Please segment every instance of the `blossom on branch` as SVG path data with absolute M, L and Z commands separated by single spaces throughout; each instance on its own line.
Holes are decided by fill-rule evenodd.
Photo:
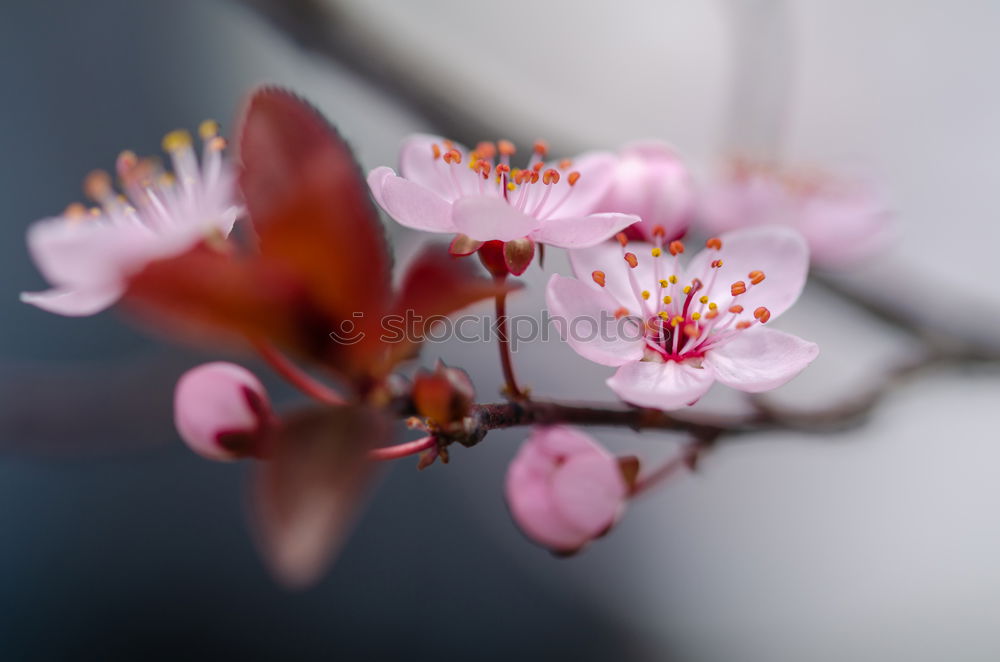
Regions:
M 605 319 L 617 321 L 592 336 L 568 332 L 567 341 L 583 358 L 619 369 L 606 383 L 620 397 L 633 405 L 668 410 L 681 408 L 697 401 L 717 381 L 748 393 L 775 389 L 795 376 L 818 355 L 818 346 L 790 334 L 763 326 L 793 305 L 803 288 L 808 268 L 808 249 L 803 238 L 794 230 L 778 227 L 763 227 L 729 233 L 707 240 L 706 247 L 684 266 L 679 258 L 686 248 L 680 240 L 664 244 L 662 232 L 655 232 L 655 243 L 629 243 L 622 234 L 621 240 L 570 253 L 575 279 L 552 275 L 547 288 L 547 302 L 551 313 L 571 326 Z
M 390 167 L 375 168 L 367 178 L 376 202 L 397 222 L 413 229 L 458 235 L 450 246 L 454 255 L 470 255 L 486 242 L 503 241 L 508 271 L 518 276 L 531 262 L 536 242 L 566 248 L 575 248 L 595 245 L 639 220 L 635 215 L 594 212 L 614 181 L 616 158 L 607 152 L 587 153 L 573 160 L 546 162 L 547 146 L 541 142 L 536 143 L 525 168 L 512 167 L 511 158 L 517 151 L 510 141 L 482 142 L 472 150 L 437 136 L 415 135 L 404 141 L 400 156 L 400 177 Z
M 189 133 L 177 130 L 164 137 L 163 146 L 172 159 L 173 173 L 163 171 L 152 159 L 139 159 L 131 152 L 123 152 L 117 159 L 116 170 L 124 195 L 115 191 L 110 174 L 96 170 L 85 179 L 84 193 L 100 206 L 88 209 L 80 203 L 71 204 L 61 216 L 40 221 L 28 228 L 28 247 L 38 268 L 53 286 L 51 290 L 21 294 L 21 300 L 51 312 L 71 316 L 90 316 L 114 304 L 123 294 L 127 278 L 142 269 L 149 261 L 181 253 L 203 240 L 225 240 L 242 211 L 236 200 L 233 171 L 222 155 L 226 142 L 218 133 L 218 125 L 209 121 L 201 125 L 200 133 L 204 146 L 200 165 Z

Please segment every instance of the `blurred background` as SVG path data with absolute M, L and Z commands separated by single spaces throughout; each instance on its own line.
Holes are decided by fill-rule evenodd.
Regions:
M 23 246 L 26 226 L 79 198 L 80 180 L 90 169 L 109 166 L 123 147 L 152 154 L 165 132 L 212 116 L 230 127 L 248 90 L 264 81 L 291 87 L 317 104 L 351 141 L 366 168 L 395 163 L 398 142 L 412 131 L 501 132 L 505 138 L 546 138 L 562 154 L 651 136 L 669 140 L 702 172 L 737 150 L 802 164 L 862 169 L 890 193 L 903 233 L 890 252 L 845 276 L 854 286 L 915 297 L 932 317 L 986 334 L 1000 334 L 995 248 L 1000 236 L 995 200 L 1000 106 L 996 85 L 1000 5 L 987 0 L 842 2 L 760 0 L 547 2 L 528 5 L 429 1 L 44 0 L 0 7 L 0 234 L 0 660 L 232 659 L 518 659 L 754 661 L 1000 659 L 1000 457 L 995 416 L 1000 380 L 991 370 L 942 370 L 900 387 L 864 428 L 829 438 L 789 433 L 722 446 L 699 469 L 634 504 L 616 532 L 574 559 L 558 560 L 524 540 L 507 517 L 501 490 L 504 471 L 524 432 L 493 433 L 485 444 L 419 474 L 405 459 L 389 469 L 345 552 L 320 586 L 298 594 L 280 590 L 259 561 L 245 527 L 243 467 L 205 463 L 176 440 L 170 411 L 173 382 L 185 369 L 220 354 L 199 354 L 152 340 L 113 312 L 83 319 L 58 318 L 17 302 L 17 293 L 43 285 Z M 819 290 L 811 289 L 780 326 L 821 344 L 815 365 L 774 397 L 796 407 L 848 397 L 912 349 L 905 338 Z M 524 346 L 515 356 L 524 380 L 540 395 L 614 400 L 602 383 L 610 370 L 585 362 L 557 341 Z M 492 347 L 438 343 L 426 347 L 423 363 L 443 358 L 472 372 L 482 400 L 495 399 L 500 378 Z M 599 430 L 601 440 L 616 451 L 666 456 L 681 438 Z M 567 269 L 563 255 L 550 255 L 543 273 L 534 265 L 512 312 L 538 313 L 547 274 Z M 271 378 L 276 399 L 292 403 L 297 397 Z M 949 305 L 954 294 L 978 303 L 974 310 Z M 712 392 L 705 407 L 726 407 L 726 394 Z M 401 250 L 415 237 L 391 226 Z

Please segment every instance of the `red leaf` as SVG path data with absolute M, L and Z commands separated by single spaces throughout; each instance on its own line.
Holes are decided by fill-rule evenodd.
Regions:
M 390 441 L 391 423 L 385 414 L 371 409 L 346 406 L 333 408 L 310 410 L 283 422 L 270 439 L 267 459 L 259 465 L 252 487 L 251 510 L 262 551 L 276 577 L 287 586 L 295 588 L 307 586 L 319 578 L 348 536 L 368 487 L 375 465 L 367 459 L 368 450 Z

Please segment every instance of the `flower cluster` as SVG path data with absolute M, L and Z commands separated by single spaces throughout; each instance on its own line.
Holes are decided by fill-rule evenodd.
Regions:
M 551 275 L 545 297 L 551 312 L 567 320 L 614 317 L 632 331 L 626 335 L 567 340 L 581 357 L 617 369 L 606 384 L 627 406 L 667 412 L 698 402 L 715 381 L 754 394 L 789 382 L 818 355 L 816 345 L 771 327 L 801 293 L 813 254 L 827 257 L 849 245 L 859 254 L 883 215 L 874 197 L 827 187 L 797 187 L 750 170 L 719 188 L 700 188 L 672 148 L 656 141 L 633 143 L 619 150 L 551 160 L 547 143 L 538 141 L 524 160 L 510 141 L 480 142 L 471 149 L 439 136 L 417 135 L 404 141 L 397 171 L 381 166 L 364 178 L 344 141 L 315 109 L 289 92 L 268 88 L 254 94 L 238 128 L 239 163 L 223 160 L 225 141 L 212 121 L 200 127 L 204 151 L 199 164 L 190 135 L 173 131 L 163 142 L 173 162 L 173 175 L 127 151 L 118 158 L 119 194 L 108 173 L 90 174 L 84 189 L 99 207 L 72 206 L 58 218 L 40 221 L 28 230 L 29 249 L 52 290 L 22 295 L 26 302 L 63 315 L 91 315 L 118 301 L 139 320 L 198 343 L 239 341 L 316 402 L 295 412 L 275 412 L 262 382 L 242 366 L 214 361 L 183 374 L 175 391 L 175 420 L 180 437 L 197 453 L 212 460 L 256 460 L 252 505 L 263 552 L 280 578 L 295 586 L 313 581 L 342 542 L 377 461 L 420 454 L 420 468 L 448 460 L 451 444 L 476 445 L 491 428 L 538 423 L 510 465 L 505 492 L 512 516 L 529 538 L 559 554 L 575 553 L 615 525 L 628 500 L 669 473 L 665 468 L 646 470 L 636 457 L 615 457 L 586 434 L 557 420 L 508 419 L 476 401 L 472 382 L 462 370 L 443 365 L 405 377 L 404 366 L 418 356 L 427 326 L 389 343 L 373 331 L 383 317 L 407 311 L 431 322 L 479 301 L 494 300 L 506 390 L 514 413 L 531 405 L 529 391 L 518 386 L 504 335 L 506 299 L 544 244 L 568 250 L 573 276 Z M 449 235 L 450 243 L 425 247 L 393 277 L 391 256 L 373 201 L 398 223 L 417 230 Z M 425 434 L 419 439 L 394 444 L 399 418 Z M 687 248 L 700 233 L 704 248 L 688 260 Z M 248 232 L 232 232 L 236 219 L 245 218 Z

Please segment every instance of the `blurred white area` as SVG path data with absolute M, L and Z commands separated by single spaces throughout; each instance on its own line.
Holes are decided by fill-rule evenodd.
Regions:
M 863 430 L 826 439 L 789 434 L 726 445 L 708 458 L 701 471 L 634 505 L 619 529 L 575 560 L 557 561 L 519 539 L 506 516 L 500 490 L 505 465 L 522 433 L 497 434 L 475 451 L 456 450 L 452 466 L 431 468 L 425 479 L 451 483 L 459 500 L 541 581 L 584 592 L 612 618 L 636 632 L 650 659 L 731 661 L 1000 659 L 1000 479 L 1000 450 L 991 421 L 1000 386 L 995 377 L 941 373 L 899 391 Z M 995 208 L 996 155 L 1000 152 L 1000 93 L 993 84 L 999 53 L 1000 4 L 969 0 L 952 3 L 789 2 L 787 18 L 793 44 L 777 45 L 794 58 L 787 100 L 783 153 L 794 162 L 870 167 L 888 187 L 901 217 L 904 237 L 892 259 L 914 269 L 913 295 L 941 284 L 999 307 L 994 253 L 1000 234 Z M 375 2 L 337 3 L 396 52 L 454 90 L 454 98 L 499 125 L 522 124 L 553 142 L 608 146 L 647 134 L 666 138 L 702 164 L 725 151 L 730 119 L 732 21 L 728 2 L 556 2 L 519 5 L 448 0 Z M 273 81 L 296 88 L 320 106 L 354 143 L 367 167 L 394 162 L 397 141 L 421 124 L 344 71 L 300 53 L 241 9 L 211 4 L 201 38 L 223 41 L 230 56 L 201 64 L 197 86 L 176 93 L 230 96 L 258 81 Z M 778 324 L 822 344 L 822 356 L 810 370 L 776 396 L 801 405 L 835 401 L 906 351 L 906 342 L 834 301 L 813 295 Z M 525 347 L 515 358 L 524 380 L 539 394 L 613 400 L 601 382 L 609 370 L 589 364 L 558 343 Z M 428 347 L 425 363 L 438 356 L 474 371 L 481 398 L 492 398 L 499 380 L 494 347 L 446 345 Z M 538 312 L 548 272 L 566 271 L 563 257 L 551 250 L 546 274 L 533 267 L 513 312 Z M 615 450 L 664 453 L 663 438 L 610 432 L 599 436 Z M 976 324 L 976 311 L 967 311 L 954 325 Z M 928 296 L 928 308 L 948 303 Z

